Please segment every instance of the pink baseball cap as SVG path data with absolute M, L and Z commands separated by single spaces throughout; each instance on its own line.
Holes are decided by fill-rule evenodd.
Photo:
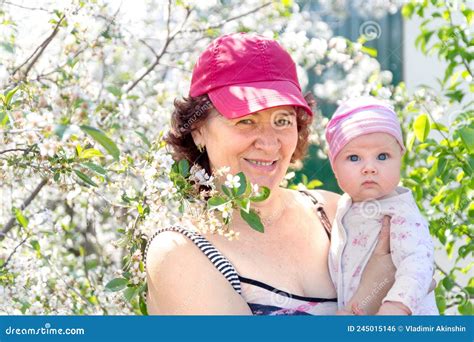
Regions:
M 404 152 L 405 148 L 403 141 L 402 132 L 398 118 L 392 106 L 385 102 L 369 96 L 348 99 L 340 105 L 329 122 L 326 128 L 326 137 L 329 147 L 329 158 L 332 165 L 335 159 L 345 145 L 355 138 L 362 135 L 373 133 L 388 133 L 394 137 Z
M 312 115 L 311 109 L 304 98 L 297 78 L 296 65 L 288 53 L 274 40 L 254 34 L 240 33 L 235 33 L 222 36 L 213 41 L 200 56 L 194 68 L 189 95 L 193 97 L 207 94 L 215 107 L 221 114 L 230 119 L 241 117 L 257 111 L 278 106 L 288 105 L 302 107 L 308 114 Z

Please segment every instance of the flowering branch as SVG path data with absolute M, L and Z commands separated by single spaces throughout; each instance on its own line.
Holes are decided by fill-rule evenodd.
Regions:
M 25 79 L 33 66 L 38 60 L 41 55 L 42 55 L 46 48 L 51 42 L 59 31 L 60 26 L 65 18 L 64 13 L 59 19 L 55 27 L 52 32 L 37 48 L 30 57 L 29 57 L 19 66 L 13 71 L 12 75 L 14 75 L 25 65 L 31 60 L 26 69 L 23 75 L 23 79 Z
M 174 39 L 181 31 L 188 19 L 191 13 L 191 9 L 186 8 L 186 14 L 185 18 L 180 26 L 180 28 L 176 30 L 172 35 L 170 29 L 171 3 L 169 0 L 168 10 L 167 29 L 167 37 L 165 42 L 161 50 L 157 55 L 155 52 L 155 60 L 153 64 L 148 67 L 146 71 L 136 80 L 127 88 L 126 93 L 128 93 L 142 80 L 158 65 L 162 57 L 166 52 L 167 48 Z
M 48 179 L 44 178 L 33 191 L 30 195 L 23 203 L 20 208 L 20 210 L 22 210 L 26 208 L 39 193 L 43 187 L 47 184 L 48 180 Z M 11 229 L 14 225 L 16 218 L 17 217 L 12 217 L 5 225 L 0 233 L 0 241 L 4 239 L 6 235 Z
M 205 215 L 209 217 L 211 221 L 216 221 L 215 212 L 220 213 L 223 225 L 229 227 L 232 217 L 233 210 L 238 210 L 241 217 L 252 229 L 264 233 L 264 226 L 257 212 L 251 208 L 251 202 L 260 202 L 266 200 L 270 194 L 270 190 L 266 187 L 251 184 L 247 179 L 244 173 L 241 172 L 236 175 L 226 174 L 226 180 L 221 187 L 221 191 L 217 191 L 214 181 L 214 177 L 206 174 L 205 170 L 196 165 L 189 169 L 189 163 L 185 160 L 181 160 L 173 165 L 169 176 L 182 200 L 181 207 L 184 208 L 184 202 L 188 199 L 192 201 L 198 198 L 205 198 L 206 209 Z M 229 238 L 233 238 L 235 234 L 227 229 L 223 229 L 222 233 Z M 220 170 L 216 172 L 216 176 L 223 176 L 228 170 Z M 200 222 L 202 230 L 207 231 L 206 227 Z M 202 190 L 202 187 L 210 188 L 210 191 Z
M 17 151 L 21 151 L 26 152 L 30 150 L 31 149 L 29 149 L 13 148 L 12 149 L 8 149 L 6 150 L 0 151 L 0 155 L 3 154 L 10 152 Z
M 187 32 L 195 33 L 204 32 L 210 29 L 214 29 L 219 28 L 226 24 L 227 23 L 241 18 L 254 13 L 272 4 L 272 2 L 267 2 L 262 5 L 242 14 L 223 20 L 216 24 L 208 26 L 202 29 L 194 29 L 182 32 L 189 33 Z
M 15 247 L 6 260 L 0 267 L 0 269 L 6 268 L 6 267 L 15 253 L 16 253 L 17 249 L 25 243 L 29 237 L 28 236 L 25 238 Z
M 3 1 L 2 4 L 4 4 L 20 8 L 35 11 L 42 11 L 50 13 L 52 13 L 52 12 L 44 8 L 38 7 L 28 7 L 17 4 L 7 1 Z

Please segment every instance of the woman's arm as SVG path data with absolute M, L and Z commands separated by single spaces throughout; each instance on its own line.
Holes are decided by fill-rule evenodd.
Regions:
M 250 315 L 251 311 L 247 304 L 224 277 L 195 245 L 183 235 L 175 232 L 163 232 L 156 236 L 149 246 L 146 265 L 148 290 L 147 299 L 148 314 L 173 315 Z
M 391 257 L 390 250 L 390 218 L 385 216 L 382 223 L 382 227 L 377 244 L 362 274 L 360 283 L 358 288 L 351 299 L 348 303 L 343 313 L 350 313 L 370 315 L 376 314 L 381 306 L 382 300 L 386 295 L 394 283 L 396 270 Z M 407 314 L 402 311 L 398 314 Z
M 385 216 L 382 223 L 382 227 L 377 245 L 362 274 L 360 284 L 354 295 L 348 303 L 346 307 L 340 314 L 374 315 L 374 314 L 383 315 L 410 315 L 411 311 L 407 306 L 400 302 L 396 301 L 385 301 L 382 305 L 382 301 L 394 284 L 395 280 L 396 269 L 390 253 L 390 216 Z M 433 279 L 429 288 L 428 293 L 435 289 L 436 283 Z

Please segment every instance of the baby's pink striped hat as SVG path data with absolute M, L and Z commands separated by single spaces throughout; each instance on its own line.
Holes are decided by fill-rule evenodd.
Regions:
M 392 106 L 385 102 L 369 96 L 348 99 L 340 105 L 329 122 L 326 129 L 326 137 L 329 147 L 329 158 L 332 165 L 335 159 L 342 149 L 347 144 L 353 139 L 359 136 L 372 133 L 387 133 L 393 136 L 397 141 L 401 147 L 403 152 L 405 151 L 400 123 L 396 114 Z

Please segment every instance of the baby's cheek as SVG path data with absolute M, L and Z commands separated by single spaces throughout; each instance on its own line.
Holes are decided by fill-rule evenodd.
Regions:
M 388 191 L 389 192 L 393 191 L 399 184 L 400 182 L 400 174 L 399 170 L 395 169 L 389 170 L 389 174 L 387 174 L 383 181 L 384 183 L 384 190 Z
M 351 177 L 348 173 L 344 175 L 340 176 L 338 180 L 338 183 L 342 190 L 352 196 L 354 195 L 356 181 L 356 177 Z

